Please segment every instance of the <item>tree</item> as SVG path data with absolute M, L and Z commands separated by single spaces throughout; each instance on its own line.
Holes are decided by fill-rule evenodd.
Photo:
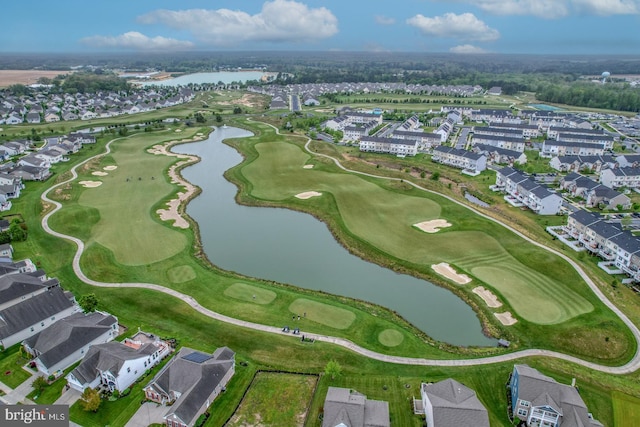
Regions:
M 98 408 L 100 407 L 101 401 L 99 393 L 94 389 L 89 387 L 84 390 L 80 399 L 80 403 L 83 409 L 88 412 L 97 412 Z
M 36 390 L 38 395 L 41 394 L 44 389 L 45 388 L 49 385 L 47 381 L 44 376 L 39 376 L 33 380 L 32 385 L 35 390 Z
M 94 293 L 89 293 L 91 294 L 86 294 L 81 296 L 78 301 L 79 304 L 86 313 L 95 311 L 97 307 L 98 303 L 98 299 Z
M 334 380 L 335 378 L 340 376 L 341 374 L 342 369 L 340 364 L 334 359 L 331 359 L 327 364 L 325 368 L 325 374 L 331 376 L 331 380 Z
M 233 110 L 233 114 L 241 114 L 242 112 L 242 108 L 238 106 L 235 106 Z
M 220 114 L 216 114 L 215 119 L 217 123 L 221 123 L 223 120 L 221 115 Z
M 9 227 L 9 232 L 12 241 L 25 241 L 27 238 L 27 233 L 22 224 L 18 219 L 12 221 Z

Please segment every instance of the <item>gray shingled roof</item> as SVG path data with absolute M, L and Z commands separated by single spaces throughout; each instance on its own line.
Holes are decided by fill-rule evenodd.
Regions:
M 0 311 L 0 338 L 4 339 L 12 335 L 44 320 L 50 318 L 67 309 L 72 307 L 74 304 L 60 287 L 54 287 L 54 288 L 15 304 Z
M 37 351 L 39 359 L 45 367 L 49 368 L 72 354 L 110 330 L 112 325 L 117 323 L 117 319 L 113 316 L 98 312 L 94 312 L 89 314 L 77 313 L 57 321 L 39 333 L 24 341 L 29 347 Z
M 167 395 L 173 392 L 180 393 L 180 397 L 173 405 L 168 415 L 174 414 L 189 426 L 199 416 L 198 412 L 212 392 L 218 386 L 225 375 L 233 368 L 235 353 L 227 347 L 220 347 L 211 355 L 188 348 L 183 347 L 146 387 Z
M 388 402 L 382 401 L 368 400 L 364 395 L 353 390 L 343 388 L 329 387 L 324 404 L 324 415 L 322 427 L 334 427 L 342 422 L 349 427 L 388 427 L 390 423 L 388 406 Z
M 469 388 L 455 380 L 451 379 L 432 384 L 423 384 L 422 389 L 432 403 L 434 424 L 440 426 L 462 426 L 489 427 L 489 423 L 488 414 L 486 409 L 479 400 L 475 392 Z
M 91 382 L 98 376 L 99 372 L 110 371 L 113 375 L 117 375 L 124 362 L 128 360 L 133 360 L 144 356 L 153 354 L 158 348 L 150 342 L 137 349 L 116 341 L 110 342 L 91 346 L 80 365 L 72 371 L 72 375 L 83 384 Z
M 0 277 L 0 304 L 2 304 L 32 293 L 32 292 L 41 291 L 45 286 L 42 281 L 30 275 L 19 273 L 21 274 L 13 274 L 6 276 Z

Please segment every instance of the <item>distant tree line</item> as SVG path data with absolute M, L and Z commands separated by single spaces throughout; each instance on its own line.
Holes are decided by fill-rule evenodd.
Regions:
M 553 85 L 541 86 L 536 92 L 536 98 L 545 102 L 565 104 L 583 107 L 608 109 L 621 111 L 640 112 L 640 88 L 634 88 L 626 84 L 609 83 L 602 85 L 591 83 L 576 83 L 569 85 Z

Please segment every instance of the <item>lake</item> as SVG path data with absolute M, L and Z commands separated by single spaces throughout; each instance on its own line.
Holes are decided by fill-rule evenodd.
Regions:
M 243 83 L 250 80 L 259 80 L 267 73 L 262 71 L 239 71 L 237 72 L 219 72 L 199 73 L 187 74 L 174 78 L 156 81 L 151 81 L 142 83 L 143 86 L 159 85 L 166 86 L 173 86 L 193 84 L 214 83 L 222 82 L 226 84 L 234 82 L 239 82 Z
M 223 177 L 223 172 L 241 162 L 242 158 L 238 152 L 222 143 L 222 139 L 251 136 L 250 132 L 235 128 L 219 128 L 205 141 L 180 145 L 172 148 L 174 152 L 199 156 L 202 161 L 183 170 L 182 175 L 189 181 L 202 189 L 202 193 L 187 205 L 187 212 L 199 225 L 203 248 L 212 263 L 224 269 L 250 276 L 369 301 L 394 310 L 418 328 L 435 339 L 457 345 L 472 346 L 493 346 L 497 341 L 483 336 L 480 322 L 473 310 L 461 299 L 449 291 L 424 280 L 397 273 L 361 259 L 351 254 L 336 241 L 325 224 L 310 215 L 286 209 L 239 206 L 234 200 L 238 188 Z

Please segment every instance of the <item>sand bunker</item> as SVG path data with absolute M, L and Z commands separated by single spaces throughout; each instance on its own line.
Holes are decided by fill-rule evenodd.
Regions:
M 439 263 L 441 264 L 431 265 L 432 269 L 437 273 L 459 284 L 465 284 L 471 282 L 472 279 L 466 275 L 457 273 L 448 263 Z
M 434 233 L 438 232 L 442 228 L 449 227 L 452 225 L 447 221 L 443 219 L 436 219 L 434 220 L 426 221 L 415 224 L 414 226 L 425 232 L 430 233 Z
M 494 314 L 502 324 L 507 326 L 515 324 L 518 321 L 512 316 L 511 312 L 505 312 L 503 313 L 494 313 Z
M 108 174 L 108 173 L 100 171 L 96 171 L 92 172 L 92 175 L 97 176 L 107 176 Z
M 492 292 L 486 289 L 482 286 L 479 286 L 471 290 L 476 294 L 482 298 L 487 305 L 492 308 L 496 308 L 502 306 L 502 304 Z
M 314 191 L 308 191 L 310 192 L 305 192 L 295 195 L 296 198 L 303 199 L 308 199 L 312 197 L 322 196 L 322 193 Z
M 175 132 L 178 133 L 183 131 L 180 129 L 176 129 Z
M 116 170 L 117 168 L 118 167 L 114 165 L 111 165 L 103 167 L 104 170 L 109 171 Z
M 183 193 L 178 193 L 178 199 L 173 199 L 167 203 L 168 209 L 160 209 L 156 211 L 159 215 L 161 220 L 164 221 L 173 220 L 173 226 L 184 229 L 189 228 L 189 224 L 183 217 L 178 214 L 178 208 L 182 200 Z
M 306 169 L 311 169 L 315 166 L 310 164 L 308 165 L 304 165 L 303 168 Z
M 80 184 L 86 188 L 94 188 L 99 186 L 103 184 L 102 183 L 101 181 L 80 181 L 79 184 Z

